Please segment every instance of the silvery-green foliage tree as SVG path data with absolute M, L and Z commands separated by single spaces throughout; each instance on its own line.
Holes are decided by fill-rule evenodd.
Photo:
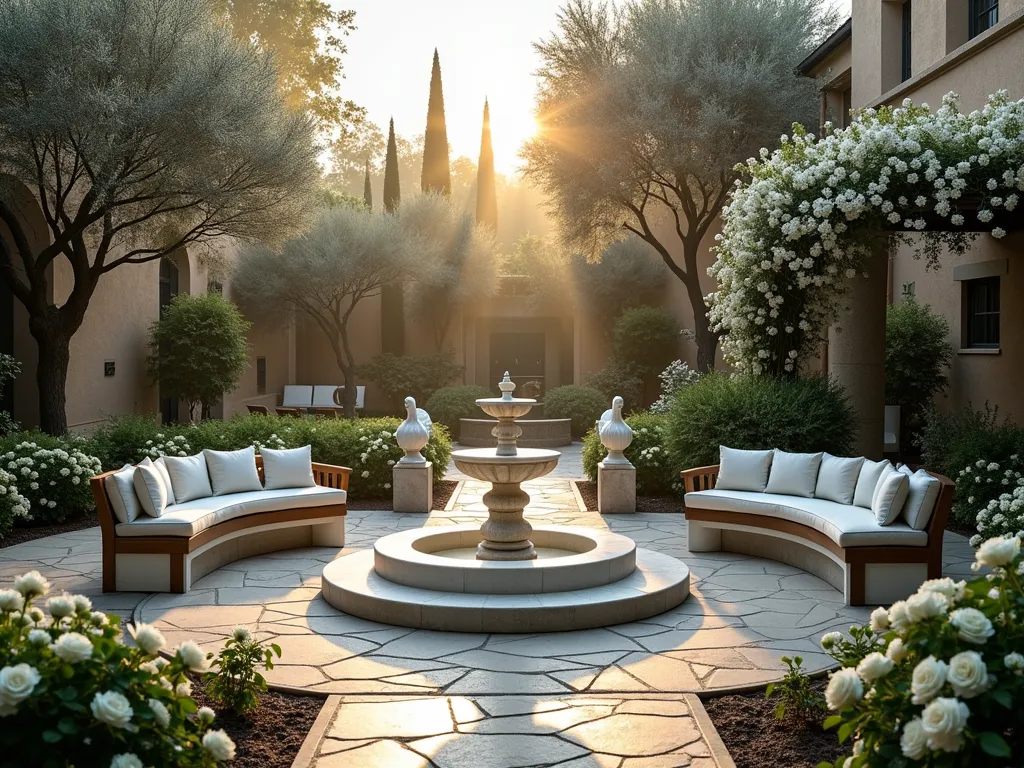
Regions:
M 567 244 L 597 257 L 609 240 L 621 239 L 625 228 L 655 248 L 673 274 L 684 283 L 693 311 L 699 370 L 706 371 L 714 365 L 717 336 L 710 328 L 697 264 L 702 242 L 719 213 L 735 177 L 734 166 L 774 143 L 796 120 L 812 124 L 817 106 L 814 82 L 795 73 L 795 67 L 836 24 L 836 13 L 823 9 L 819 0 L 629 0 L 618 7 L 589 0 L 569 0 L 559 13 L 557 32 L 535 45 L 542 60 L 537 108 L 540 132 L 523 150 L 527 173 L 549 194 Z
M 458 210 L 447 197 L 434 193 L 427 193 L 403 202 L 397 214 L 401 227 L 410 236 L 418 239 L 422 248 L 414 282 L 409 285 L 413 313 L 430 328 L 436 354 L 443 351 L 451 324 L 457 313 L 470 301 L 493 295 L 495 287 L 495 244 L 492 230 L 475 222 L 472 214 Z
M 100 279 L 115 268 L 157 260 L 183 247 L 205 247 L 224 235 L 244 240 L 277 239 L 299 225 L 319 172 L 310 118 L 283 105 L 271 56 L 233 38 L 229 30 L 215 22 L 205 0 L 6 0 L 0 3 L 0 219 L 10 231 L 10 238 L 0 238 L 0 275 L 29 313 L 29 328 L 39 347 L 37 374 L 42 428 L 50 433 L 66 432 L 65 391 L 71 338 L 80 327 Z M 67 294 L 55 289 L 53 266 L 65 261 L 70 278 Z M 31 228 L 35 209 L 47 231 Z
M 285 321 L 300 318 L 318 327 L 328 340 L 345 385 L 343 404 L 346 416 L 354 419 L 356 398 L 356 360 L 352 349 L 348 323 L 359 301 L 379 294 L 382 286 L 407 279 L 423 249 L 419 241 L 403 230 L 395 216 L 375 214 L 345 206 L 322 210 L 309 232 L 285 242 L 279 253 L 264 246 L 253 246 L 243 249 L 236 262 L 231 290 L 250 312 Z

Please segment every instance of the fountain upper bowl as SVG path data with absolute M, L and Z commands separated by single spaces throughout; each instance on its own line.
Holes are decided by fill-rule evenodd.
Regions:
M 525 398 L 513 398 L 507 399 L 498 397 L 477 399 L 476 403 L 486 414 L 496 418 L 517 418 L 527 414 L 537 402 L 535 399 Z
M 458 469 L 473 478 L 494 483 L 519 483 L 538 478 L 552 472 L 557 465 L 560 455 L 558 451 L 546 449 L 520 448 L 515 456 L 497 456 L 494 448 L 476 448 L 453 451 L 452 457 Z

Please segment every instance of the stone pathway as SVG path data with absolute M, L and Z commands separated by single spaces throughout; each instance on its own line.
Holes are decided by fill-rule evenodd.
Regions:
M 727 553 L 689 553 L 683 514 L 602 515 L 581 510 L 566 478 L 546 478 L 523 485 L 533 498 L 526 515 L 538 522 L 608 528 L 631 537 L 643 546 L 684 560 L 692 570 L 691 596 L 676 609 L 640 622 L 578 632 L 525 635 L 444 633 L 389 626 L 342 614 L 319 598 L 320 571 L 332 559 L 370 547 L 378 537 L 406 528 L 481 521 L 486 513 L 480 499 L 486 484 L 467 480 L 448 510 L 420 516 L 377 511 L 349 511 L 347 547 L 339 553 L 324 547 L 280 552 L 231 563 L 197 582 L 189 595 L 100 594 L 100 529 L 89 529 L 0 549 L 0 583 L 36 567 L 59 589 L 91 595 L 99 608 L 159 625 L 173 645 L 188 638 L 218 646 L 236 624 L 246 624 L 283 647 L 283 659 L 266 677 L 274 683 L 344 696 L 319 758 L 320 768 L 430 765 L 439 768 L 516 768 L 523 766 L 646 768 L 689 765 L 712 768 L 685 697 L 696 692 L 760 686 L 781 675 L 781 656 L 799 652 L 809 672 L 831 666 L 817 644 L 821 634 L 867 620 L 868 608 L 848 608 L 832 586 L 789 565 Z M 961 535 L 946 533 L 944 571 L 957 579 L 971 576 L 972 550 Z

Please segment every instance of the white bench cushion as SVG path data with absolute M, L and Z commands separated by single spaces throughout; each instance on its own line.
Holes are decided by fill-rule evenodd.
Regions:
M 774 455 L 774 450 L 755 450 L 735 449 L 720 445 L 720 460 L 718 476 L 716 484 L 724 489 L 759 492 L 764 491 L 769 479 L 769 473 Z
M 117 536 L 192 536 L 210 527 L 234 518 L 256 513 L 299 508 L 309 508 L 346 503 L 347 491 L 318 486 L 294 489 L 266 490 L 207 497 L 167 507 L 163 515 L 158 518 L 143 516 L 130 523 L 120 523 L 114 527 Z
M 687 493 L 685 497 L 686 507 L 718 511 L 744 512 L 778 518 L 802 524 L 823 533 L 841 547 L 874 546 L 927 546 L 928 540 L 927 532 L 914 530 L 901 520 L 884 527 L 878 525 L 871 511 L 860 507 L 820 499 L 752 492 L 713 489 L 704 491 Z
M 770 473 L 765 492 L 771 494 L 813 497 L 819 470 L 822 461 L 823 453 L 792 453 L 775 450 L 771 465 Z

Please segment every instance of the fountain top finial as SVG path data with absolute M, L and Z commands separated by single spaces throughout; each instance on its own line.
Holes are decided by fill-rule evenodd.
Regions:
M 502 400 L 509 401 L 513 399 L 512 394 L 516 387 L 515 383 L 511 381 L 510 375 L 508 371 L 506 371 L 502 380 L 498 383 L 498 387 L 502 394 Z

